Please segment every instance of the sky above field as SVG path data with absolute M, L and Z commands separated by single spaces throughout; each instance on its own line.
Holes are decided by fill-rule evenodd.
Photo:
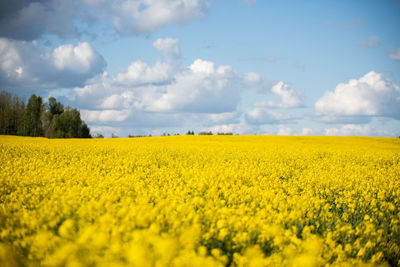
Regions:
M 93 133 L 101 133 L 107 137 L 113 133 L 120 136 L 139 135 L 183 134 L 189 131 L 233 132 L 237 134 L 332 135 L 400 136 L 400 1 L 338 0 L 334 1 L 166 0 L 37 0 L 7 0 L 0 3 L 0 88 L 27 98 L 34 93 L 45 97 L 54 96 L 66 106 L 77 107 Z

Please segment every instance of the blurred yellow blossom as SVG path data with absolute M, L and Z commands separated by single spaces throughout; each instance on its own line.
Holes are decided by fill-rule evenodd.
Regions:
M 400 264 L 400 140 L 396 138 L 239 136 L 184 136 L 77 140 L 0 136 L 0 266 L 7 266 L 208 266 L 395 266 Z

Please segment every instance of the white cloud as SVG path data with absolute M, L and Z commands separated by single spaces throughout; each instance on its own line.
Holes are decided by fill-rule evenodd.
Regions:
M 302 128 L 300 135 L 311 135 L 313 132 L 314 131 L 310 128 Z
M 115 109 L 119 107 L 124 100 L 124 97 L 121 95 L 114 94 L 114 95 L 109 96 L 104 99 L 103 104 L 102 102 L 99 106 L 99 108 L 108 109 Z
M 333 127 L 331 128 L 325 128 L 324 131 L 325 135 L 338 136 L 377 136 L 398 137 L 400 133 L 399 129 L 393 130 L 389 130 L 381 128 L 377 128 L 377 127 L 372 125 L 372 124 L 361 125 L 357 124 L 345 124 L 338 128 Z
M 367 39 L 367 40 L 356 43 L 356 46 L 360 47 L 373 48 L 378 48 L 380 45 L 380 38 L 377 36 L 372 36 Z
M 117 79 L 118 75 L 111 77 L 106 74 L 96 77 L 89 81 L 85 87 L 75 88 L 76 98 L 73 103 L 85 103 L 86 107 L 81 112 L 84 120 L 96 127 L 118 127 L 123 134 L 153 134 L 167 132 L 172 133 L 190 130 L 200 131 L 225 132 L 231 132 L 237 134 L 273 134 L 288 135 L 295 134 L 304 135 L 317 134 L 338 135 L 380 135 L 386 136 L 394 134 L 375 131 L 369 126 L 350 124 L 337 128 L 316 129 L 304 128 L 297 130 L 286 125 L 297 119 L 289 113 L 273 112 L 265 108 L 256 107 L 241 113 L 239 106 L 243 85 L 249 82 L 244 74 L 238 74 L 229 66 L 219 66 L 209 61 L 195 60 L 188 68 L 174 68 L 168 81 L 164 83 L 154 83 L 140 84 L 134 82 L 123 86 Z M 145 65 L 149 68 L 155 67 Z
M 219 66 L 215 67 L 213 62 L 197 59 L 189 68 L 180 70 L 174 74 L 172 81 L 168 84 L 161 86 L 148 88 L 143 96 L 141 104 L 141 108 L 148 111 L 159 112 L 169 112 L 176 111 L 197 113 L 198 112 L 213 113 L 230 112 L 235 110 L 240 100 L 240 92 L 241 88 L 237 81 L 242 81 L 238 75 L 234 72 L 230 66 Z
M 102 106 L 104 99 L 112 95 L 119 94 L 121 93 L 121 89 L 117 86 L 114 85 L 115 83 L 112 77 L 110 77 L 106 71 L 102 75 L 98 75 L 87 81 L 83 87 L 77 87 L 73 88 L 72 97 L 71 97 L 74 102 L 75 103 L 82 108 L 90 109 L 91 108 L 96 108 Z
M 126 0 L 124 1 L 111 1 L 107 6 L 107 2 L 101 1 L 90 1 L 90 6 L 96 8 L 103 16 L 112 20 L 115 30 L 122 35 L 143 34 L 151 33 L 161 27 L 169 25 L 181 25 L 190 22 L 191 20 L 203 17 L 208 7 L 208 3 L 202 0 Z
M 181 55 L 181 53 L 178 39 L 168 38 L 164 38 L 166 39 L 158 38 L 153 44 L 153 45 L 167 60 L 172 61 L 178 59 Z
M 265 109 L 256 107 L 256 108 L 246 111 L 245 116 L 246 121 L 251 124 L 271 124 L 284 123 L 282 122 L 293 120 L 293 117 L 289 114 L 274 112 L 269 111 Z
M 286 84 L 281 81 L 272 87 L 271 91 L 280 98 L 282 103 L 281 103 L 280 107 L 287 108 L 292 108 L 299 107 L 303 106 L 303 102 L 301 98 L 301 94 L 298 93 L 291 88 Z
M 230 122 L 235 121 L 237 121 L 240 114 L 236 111 L 232 111 L 234 112 L 227 112 L 211 114 L 207 114 L 207 116 L 206 121 L 212 124 L 218 124 Z
M 145 63 L 141 61 L 136 61 L 131 63 L 127 70 L 119 73 L 116 78 L 116 81 L 124 85 L 133 86 L 141 85 L 145 84 L 162 83 L 168 81 L 171 77 L 172 67 L 165 63 L 157 62 L 154 66 L 150 67 Z
M 129 92 L 124 92 L 121 94 L 114 94 L 106 97 L 103 101 L 98 107 L 104 109 L 127 109 L 131 108 L 132 104 L 134 101 L 134 97 L 133 93 L 128 91 Z
M 76 46 L 70 45 L 63 45 L 52 50 L 38 47 L 35 42 L 17 41 L 0 38 L 0 86 L 4 88 L 53 88 L 77 86 L 81 86 L 90 78 L 103 71 L 106 65 L 102 56 L 88 43 L 80 43 Z
M 278 133 L 276 134 L 281 135 L 291 135 L 292 133 L 292 129 L 283 125 L 278 125 Z
M 170 64 L 157 62 L 152 67 L 142 62 L 133 62 L 128 69 L 123 71 L 112 77 L 105 73 L 88 81 L 85 86 L 74 88 L 75 97 L 71 99 L 74 103 L 84 109 L 82 113 L 85 120 L 91 123 L 111 123 L 115 121 L 140 127 L 157 127 L 195 123 L 199 127 L 208 127 L 212 125 L 237 124 L 241 115 L 237 110 L 241 97 L 241 91 L 249 81 L 245 78 L 247 74 L 237 74 L 231 66 L 219 66 L 210 61 L 198 59 L 186 68 L 172 68 Z
M 367 136 L 371 134 L 371 127 L 368 125 L 362 125 L 349 124 L 341 126 L 341 128 L 326 128 L 325 131 L 325 135 L 334 136 Z
M 304 104 L 302 98 L 302 93 L 297 92 L 290 87 L 289 85 L 281 81 L 277 83 L 271 88 L 271 92 L 275 95 L 280 99 L 281 103 L 277 104 L 271 101 L 260 101 L 255 103 L 256 108 L 257 107 L 281 108 L 295 108 L 304 107 Z
M 193 64 L 189 66 L 189 69 L 194 73 L 202 74 L 206 75 L 210 75 L 214 73 L 215 69 L 214 67 L 214 63 L 212 62 L 199 59 L 196 59 Z
M 246 81 L 250 83 L 254 83 L 257 84 L 261 82 L 262 80 L 259 74 L 252 72 L 245 74 L 244 78 L 245 78 Z
M 392 60 L 399 61 L 400 61 L 400 48 L 398 48 L 398 49 L 392 52 L 389 56 Z
M 103 59 L 93 48 L 89 43 L 84 42 L 74 46 L 69 44 L 60 46 L 55 49 L 52 54 L 52 59 L 56 68 L 60 70 L 66 70 L 71 72 L 84 73 L 89 72 L 93 69 L 98 68 L 97 73 L 103 70 L 102 63 Z
M 82 118 L 87 122 L 119 122 L 123 121 L 128 118 L 130 114 L 130 110 L 115 110 L 111 109 L 99 110 L 90 110 L 83 109 L 81 112 Z
M 337 85 L 334 91 L 328 91 L 320 98 L 316 101 L 315 106 L 316 113 L 323 121 L 356 121 L 362 119 L 366 122 L 365 118 L 376 116 L 388 117 L 400 119 L 400 88 L 399 86 L 384 78 L 382 74 L 371 71 L 359 79 L 353 79 L 346 83 L 342 83 Z

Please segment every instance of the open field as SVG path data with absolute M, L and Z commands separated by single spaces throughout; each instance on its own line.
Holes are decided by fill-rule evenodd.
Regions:
M 62 140 L 0 136 L 0 266 L 34 265 L 53 266 L 263 266 L 287 266 L 356 265 L 364 263 L 375 265 L 400 265 L 400 138 L 239 136 L 182 136 L 118 139 Z

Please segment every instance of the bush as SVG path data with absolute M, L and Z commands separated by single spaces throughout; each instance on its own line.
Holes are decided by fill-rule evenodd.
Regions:
M 213 133 L 211 131 L 207 132 L 203 131 L 198 134 L 200 135 L 213 135 Z

